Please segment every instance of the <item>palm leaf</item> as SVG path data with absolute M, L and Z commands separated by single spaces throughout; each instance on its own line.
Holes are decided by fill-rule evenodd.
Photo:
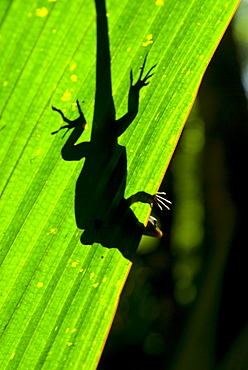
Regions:
M 100 245 L 82 246 L 79 241 L 79 233 L 75 226 L 73 204 L 74 186 L 82 164 L 63 162 L 60 156 L 60 150 L 63 142 L 59 136 L 54 137 L 49 134 L 57 128 L 58 118 L 51 110 L 51 105 L 60 106 L 72 119 L 75 115 L 75 100 L 85 101 L 83 109 L 89 123 L 93 115 L 95 79 L 95 12 L 93 0 L 53 1 L 2 1 L 0 10 L 1 38 L 1 97 L 0 101 L 1 119 L 0 131 L 1 139 L 0 155 L 1 165 L 0 187 L 1 195 L 1 257 L 1 345 L 0 360 L 2 369 L 92 369 L 96 367 L 116 310 L 120 294 L 131 266 L 118 250 L 104 248 Z M 148 67 L 157 63 L 156 72 L 147 88 L 143 89 L 138 117 L 120 139 L 120 143 L 127 147 L 129 176 L 126 197 L 141 189 L 153 194 L 158 188 L 177 143 L 184 124 L 195 99 L 202 76 L 238 4 L 238 0 L 214 0 L 148 1 L 138 2 L 109 0 L 107 4 L 112 62 L 112 80 L 117 113 L 119 117 L 126 112 L 126 106 L 130 67 L 137 73 L 145 54 L 149 50 Z M 145 222 L 150 208 L 140 204 L 134 208 L 140 220 Z M 90 122 L 83 139 L 90 140 Z

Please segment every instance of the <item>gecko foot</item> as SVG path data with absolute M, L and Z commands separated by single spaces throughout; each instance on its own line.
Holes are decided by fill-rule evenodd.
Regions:
M 62 129 L 64 129 L 66 128 L 67 130 L 62 137 L 63 138 L 69 130 L 74 128 L 80 125 L 81 124 L 85 129 L 86 122 L 85 118 L 79 104 L 79 102 L 77 99 L 77 105 L 79 112 L 80 116 L 76 119 L 72 121 L 65 117 L 62 111 L 52 106 L 52 109 L 60 114 L 63 120 L 63 121 L 67 123 L 67 125 L 61 126 L 58 130 L 51 133 L 53 135 L 57 133 Z
M 155 204 L 158 206 L 161 211 L 163 208 L 164 207 L 168 209 L 169 210 L 171 209 L 164 203 L 166 202 L 170 204 L 172 204 L 172 202 L 168 200 L 165 197 L 164 199 L 165 192 L 157 192 L 152 196 L 153 200 L 152 205 Z
M 148 85 L 150 83 L 149 79 L 155 74 L 153 73 L 151 73 L 156 66 L 158 64 L 153 65 L 148 71 L 144 77 L 142 78 L 146 63 L 148 54 L 146 54 L 144 61 L 140 69 L 140 73 L 137 81 L 134 85 L 133 82 L 133 73 L 131 69 L 130 74 L 130 82 L 131 88 L 137 89 L 139 90 L 143 87 Z
M 157 224 L 157 219 L 151 216 L 150 215 L 147 226 L 145 227 L 144 232 L 143 234 L 149 236 L 159 238 L 161 238 L 163 235 L 162 231 L 160 229 Z

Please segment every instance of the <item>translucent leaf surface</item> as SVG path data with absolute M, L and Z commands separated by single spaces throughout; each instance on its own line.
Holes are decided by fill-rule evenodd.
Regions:
M 1 119 L 0 128 L 0 180 L 1 202 L 0 211 L 1 247 L 1 298 L 0 302 L 1 346 L 0 357 L 1 369 L 92 369 L 96 367 L 117 307 L 119 297 L 131 266 L 117 249 L 108 250 L 100 245 L 84 246 L 79 241 L 80 232 L 75 226 L 73 203 L 75 183 L 82 165 L 74 162 L 65 162 L 61 159 L 60 152 L 63 141 L 60 136 L 50 136 L 59 124 L 58 116 L 50 109 L 52 104 L 64 110 L 70 118 L 76 117 L 75 100 L 84 101 L 83 108 L 88 124 L 84 139 L 89 141 L 95 93 L 96 32 L 94 0 L 23 1 L 19 0 L 3 1 L 0 5 L 1 38 L 0 43 L 1 98 L 0 103 Z M 141 189 L 152 194 L 158 189 L 196 95 L 203 74 L 238 4 L 238 0 L 183 0 L 123 1 L 109 0 L 107 4 L 112 62 L 112 82 L 118 118 L 126 112 L 130 67 L 137 75 L 145 55 L 149 49 L 148 68 L 157 63 L 150 85 L 142 90 L 139 113 L 136 119 L 120 139 L 120 144 L 127 146 L 129 175 L 126 197 Z M 141 222 L 147 218 L 149 207 L 140 204 L 134 209 Z

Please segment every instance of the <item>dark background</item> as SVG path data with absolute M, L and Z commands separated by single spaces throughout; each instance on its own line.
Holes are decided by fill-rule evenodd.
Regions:
M 247 187 L 248 129 L 247 100 L 241 81 L 241 66 L 245 64 L 239 42 L 233 35 L 233 24 L 227 31 L 208 68 L 203 80 L 196 103 L 189 118 L 161 188 L 173 202 L 172 211 L 158 212 L 164 234 L 160 244 L 141 249 L 136 258 L 122 295 L 118 310 L 98 368 L 100 370 L 122 369 L 191 370 L 233 369 L 248 369 L 247 283 L 246 272 L 247 260 L 246 256 L 247 242 Z

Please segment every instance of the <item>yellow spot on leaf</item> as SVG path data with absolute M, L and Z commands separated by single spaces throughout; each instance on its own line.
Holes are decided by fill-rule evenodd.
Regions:
M 130 52 L 131 50 L 130 46 L 128 49 L 127 47 L 127 51 Z
M 69 345 L 67 346 L 70 346 L 74 344 L 71 342 L 66 343 Z
M 99 284 L 100 283 L 97 283 L 93 284 L 93 287 L 96 288 Z
M 142 43 L 142 46 L 146 46 L 145 47 L 152 43 L 153 43 L 152 36 L 152 34 L 148 34 L 150 35 L 146 36 L 147 41 Z
M 69 328 L 66 328 L 65 332 L 68 333 L 69 332 Z
M 41 150 L 42 149 L 40 149 L 36 151 L 36 156 L 38 156 L 40 154 Z
M 79 262 L 74 262 L 70 265 L 73 267 L 76 267 L 78 263 Z
M 72 99 L 71 92 L 67 89 L 64 93 L 62 97 L 61 98 L 62 101 L 68 101 Z
M 90 280 L 92 280 L 92 279 L 95 275 L 96 274 L 92 273 L 90 275 Z
M 8 81 L 4 81 L 3 84 L 4 88 L 5 87 L 8 85 Z
M 105 276 L 102 281 L 102 282 L 106 282 L 107 280 L 107 278 Z
M 107 310 L 104 314 L 105 318 L 107 316 L 109 312 Z
M 186 74 L 187 77 L 191 72 L 192 71 L 187 71 Z
M 77 75 L 73 74 L 75 75 L 71 75 L 70 78 L 73 82 L 76 82 L 78 78 Z
M 13 359 L 15 355 L 15 353 L 12 353 L 10 357 L 10 359 Z
M 78 329 L 75 328 L 73 329 L 72 329 L 71 333 L 72 331 L 72 333 L 76 331 Z
M 49 233 L 47 233 L 47 235 L 54 234 L 56 234 L 57 230 L 56 227 L 55 229 L 51 229 Z
M 156 0 L 155 4 L 158 5 L 163 5 L 164 3 L 164 1 L 162 0 Z
M 205 57 L 202 55 L 200 55 L 199 59 L 203 59 Z
M 176 136 L 172 136 L 169 142 L 171 146 L 174 142 L 175 138 L 175 137 Z
M 44 283 L 40 282 L 38 282 L 37 285 L 37 287 L 43 287 Z
M 39 17 L 43 17 L 47 16 L 48 12 L 48 9 L 44 7 L 40 8 L 37 8 L 36 11 L 36 15 Z
M 73 71 L 76 67 L 76 63 L 73 63 L 70 68 L 70 71 Z
M 53 33 L 55 34 L 57 31 L 56 29 L 53 29 L 52 32 Z

